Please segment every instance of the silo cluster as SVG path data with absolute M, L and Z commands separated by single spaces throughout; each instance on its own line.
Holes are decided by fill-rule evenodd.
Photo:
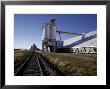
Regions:
M 42 47 L 43 51 L 48 51 L 55 52 L 56 46 L 56 28 L 55 19 L 51 19 L 48 23 L 44 23 L 43 25 L 42 32 Z
M 37 47 L 34 43 L 31 47 L 31 50 L 37 50 Z
M 48 40 L 52 40 L 50 41 L 55 40 L 56 40 L 56 30 L 55 19 L 51 19 L 49 23 L 44 23 L 43 28 L 42 40 L 46 40 L 44 39 Z

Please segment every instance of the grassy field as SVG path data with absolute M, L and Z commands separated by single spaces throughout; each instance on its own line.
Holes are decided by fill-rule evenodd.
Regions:
M 16 70 L 25 60 L 24 59 L 31 53 L 28 51 L 14 51 L 14 73 Z
M 24 56 L 24 52 L 22 51 L 18 51 L 20 52 L 14 52 L 14 61 L 21 60 L 21 58 Z
M 50 62 L 56 65 L 57 65 L 58 68 L 62 71 L 68 76 L 96 76 L 97 74 L 97 54 L 81 54 L 65 53 L 40 53 L 47 58 Z
M 28 51 L 14 51 L 14 59 L 15 63 L 17 61 L 23 60 L 22 59 L 27 55 L 31 53 Z

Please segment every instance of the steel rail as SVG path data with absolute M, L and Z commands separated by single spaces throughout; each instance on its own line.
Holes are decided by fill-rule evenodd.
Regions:
M 15 73 L 14 75 L 16 76 L 19 75 L 27 63 L 32 56 L 32 53 L 26 60 Z

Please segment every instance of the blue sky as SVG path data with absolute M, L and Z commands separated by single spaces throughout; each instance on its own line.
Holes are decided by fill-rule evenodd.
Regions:
M 97 15 L 95 14 L 15 14 L 14 17 L 14 48 L 23 48 L 28 49 L 30 48 L 32 44 L 36 44 L 38 48 L 42 49 L 42 27 L 43 23 L 48 22 L 50 18 L 55 18 L 56 20 L 57 30 L 71 32 L 85 33 L 95 30 L 97 30 Z M 62 39 L 62 40 L 67 39 L 72 37 L 74 35 L 61 35 Z M 57 38 L 58 39 L 59 39 L 58 35 Z

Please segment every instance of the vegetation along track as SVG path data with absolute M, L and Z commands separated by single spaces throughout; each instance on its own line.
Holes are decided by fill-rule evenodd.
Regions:
M 30 54 L 25 60 L 24 58 L 25 61 L 21 64 L 23 65 L 21 65 L 17 68 L 15 72 L 15 76 L 63 76 L 64 75 L 63 72 L 60 71 L 56 66 L 51 63 L 40 54 L 35 52 L 32 52 L 31 56 Z

